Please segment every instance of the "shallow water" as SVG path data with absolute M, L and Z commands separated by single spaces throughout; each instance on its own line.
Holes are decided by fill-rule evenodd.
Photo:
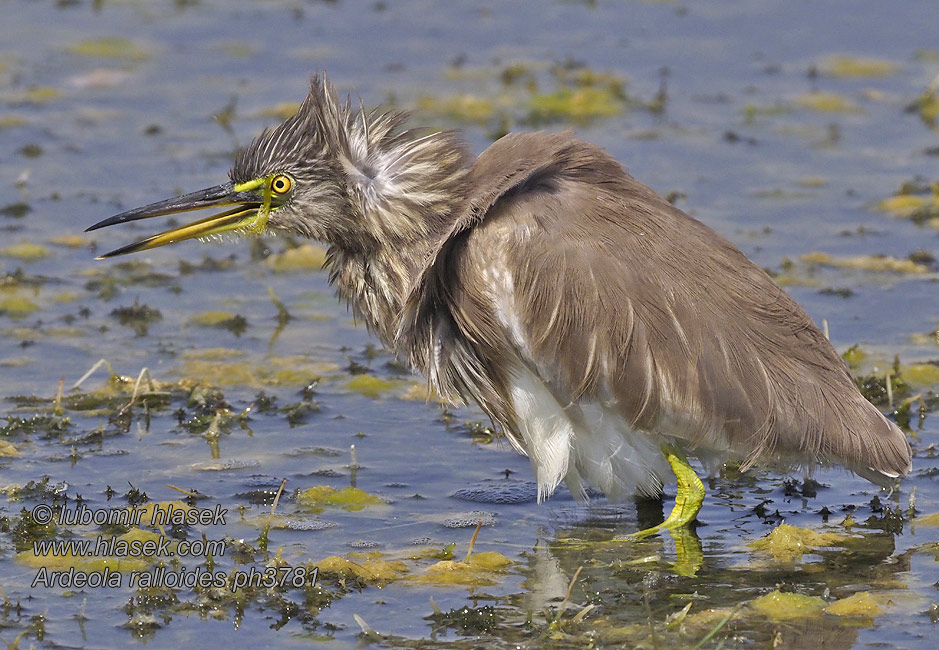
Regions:
M 693 647 L 717 629 L 701 647 L 864 647 L 931 648 L 937 619 L 937 472 L 934 366 L 909 366 L 937 359 L 936 209 L 900 219 L 875 208 L 907 182 L 936 182 L 937 132 L 926 111 L 908 110 L 939 72 L 935 1 L 733 2 L 548 2 L 533 15 L 529 4 L 258 1 L 88 2 L 7 2 L 0 51 L 0 392 L 3 398 L 0 461 L 0 640 L 45 647 L 276 645 L 471 647 Z M 673 540 L 613 541 L 659 520 L 672 503 L 579 506 L 563 490 L 539 507 L 527 461 L 486 431 L 477 408 L 444 409 L 423 399 L 422 380 L 403 371 L 334 298 L 315 251 L 289 241 L 186 243 L 115 261 L 95 262 L 94 255 L 152 233 L 161 225 L 146 222 L 83 235 L 89 224 L 127 208 L 224 181 L 233 153 L 305 92 L 308 76 L 320 70 L 362 101 L 417 109 L 416 122 L 463 129 L 477 153 L 505 129 L 574 127 L 627 164 L 634 175 L 728 237 L 780 281 L 828 332 L 840 351 L 859 344 L 857 373 L 884 376 L 898 354 L 909 388 L 895 402 L 923 394 L 925 419 L 912 412 L 914 471 L 891 496 L 837 469 L 817 473 L 818 488 L 768 470 L 713 478 L 699 520 L 703 562 L 695 577 L 676 574 Z M 169 484 L 197 494 L 199 507 L 228 509 L 225 525 L 177 527 L 175 537 L 244 540 L 253 552 L 213 557 L 216 571 L 262 569 L 276 555 L 295 568 L 340 555 L 374 568 L 375 557 L 404 563 L 385 576 L 343 577 L 323 571 L 316 588 L 242 590 L 95 588 L 29 587 L 38 572 L 16 555 L 32 546 L 20 512 L 45 502 L 124 508 L 132 486 L 157 502 L 185 498 Z M 454 559 L 464 559 L 477 522 L 484 521 L 472 553 L 499 552 L 512 562 L 504 571 L 474 573 L 470 587 L 418 581 L 454 542 Z M 783 523 L 842 536 L 798 557 L 775 557 L 747 546 Z M 361 506 L 305 506 L 295 493 L 319 485 L 359 488 L 383 501 Z M 811 263 L 802 257 L 818 251 L 845 265 L 858 256 L 890 256 L 909 273 Z M 820 608 L 867 591 L 878 612 L 848 617 Z M 56 537 L 82 539 L 119 531 L 61 525 Z M 104 367 L 71 388 L 101 358 L 129 381 L 110 380 Z M 131 404 L 135 381 L 144 367 L 155 384 Z M 166 564 L 192 573 L 205 558 L 174 558 Z M 758 600 L 777 590 L 813 600 Z M 264 518 L 285 479 L 273 526 Z M 271 290 L 293 318 L 282 324 Z M 374 630 L 363 639 L 355 614 Z M 932 189 L 912 194 L 929 203 Z M 61 408 L 53 401 L 64 378 Z

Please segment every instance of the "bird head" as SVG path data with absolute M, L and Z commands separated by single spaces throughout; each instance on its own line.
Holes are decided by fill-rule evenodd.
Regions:
M 310 92 L 295 114 L 276 127 L 264 131 L 247 147 L 238 153 L 228 182 L 124 212 L 92 225 L 88 231 L 127 222 L 190 211 L 216 208 L 222 211 L 168 230 L 101 255 L 99 259 L 142 251 L 194 238 L 204 239 L 227 234 L 248 235 L 283 232 L 302 236 L 351 249 L 367 246 L 371 238 L 368 229 L 362 227 L 361 202 L 352 198 L 354 187 L 368 187 L 369 149 L 378 150 L 382 140 L 400 139 L 398 126 L 405 116 L 352 110 L 347 102 L 339 102 L 331 86 L 324 78 L 314 76 Z

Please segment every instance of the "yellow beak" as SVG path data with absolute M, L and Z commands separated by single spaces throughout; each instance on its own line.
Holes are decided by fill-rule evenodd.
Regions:
M 86 229 L 86 232 L 113 225 L 160 216 L 215 207 L 236 206 L 232 209 L 171 229 L 138 242 L 114 250 L 97 257 L 102 259 L 146 250 L 189 239 L 209 236 L 232 231 L 264 232 L 270 209 L 270 200 L 260 188 L 261 182 L 249 182 L 237 186 L 232 183 L 223 184 L 124 212 L 99 222 Z

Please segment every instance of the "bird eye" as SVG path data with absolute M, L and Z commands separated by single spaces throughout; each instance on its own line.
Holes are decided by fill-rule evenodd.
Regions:
M 271 182 L 271 187 L 274 192 L 278 194 L 285 194 L 291 189 L 292 181 L 287 175 L 281 174 L 274 176 Z

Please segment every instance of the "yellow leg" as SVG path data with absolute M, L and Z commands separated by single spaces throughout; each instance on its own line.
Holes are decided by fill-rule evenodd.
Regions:
M 676 477 L 678 485 L 674 508 L 664 522 L 656 526 L 638 532 L 628 537 L 634 540 L 641 540 L 666 530 L 672 532 L 675 538 L 674 532 L 684 528 L 694 520 L 702 505 L 705 495 L 705 490 L 702 482 L 688 462 L 683 453 L 676 448 L 669 446 L 664 446 L 663 451 Z

